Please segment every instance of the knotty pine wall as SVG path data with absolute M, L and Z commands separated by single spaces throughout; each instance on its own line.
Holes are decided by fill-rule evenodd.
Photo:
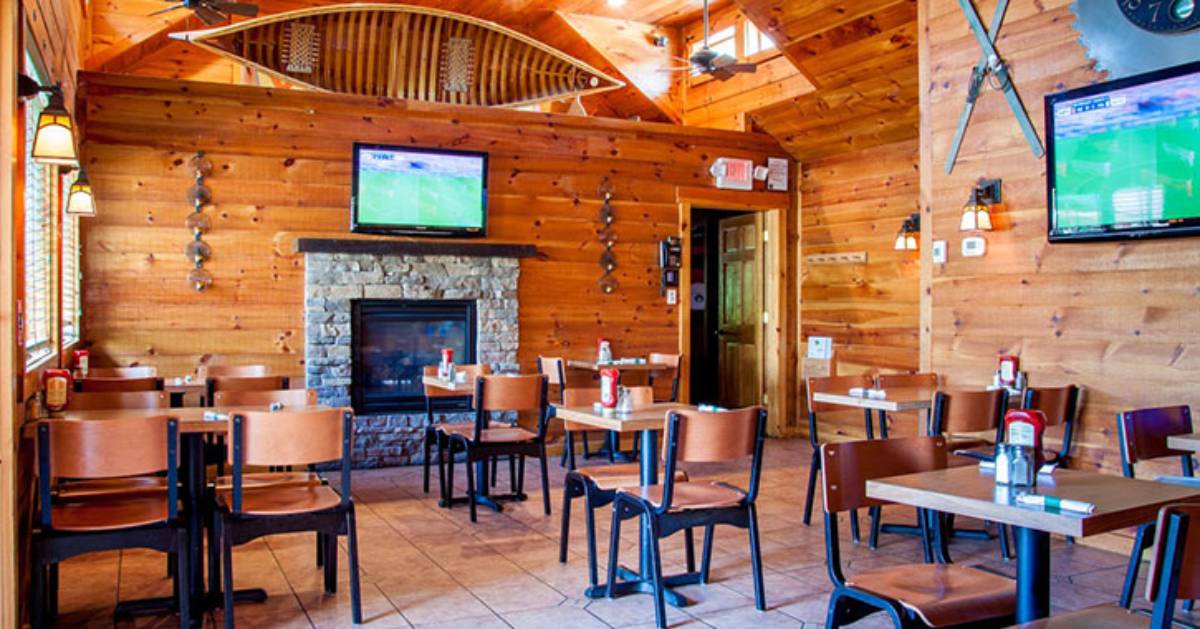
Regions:
M 761 135 L 612 120 L 398 102 L 324 94 L 134 77 L 83 75 L 81 102 L 86 113 L 84 155 L 100 215 L 86 222 L 84 267 L 86 335 L 98 364 L 153 364 L 166 376 L 189 372 L 202 363 L 265 363 L 283 374 L 303 372 L 303 257 L 291 252 L 294 239 L 303 235 L 348 235 L 352 141 L 486 150 L 491 156 L 489 240 L 536 244 L 547 259 L 521 261 L 520 363 L 531 370 L 538 354 L 592 356 L 597 335 L 613 337 L 618 355 L 677 350 L 677 312 L 658 295 L 657 240 L 678 233 L 678 187 L 708 185 L 707 167 L 717 155 L 756 159 L 784 155 L 774 140 Z M 204 237 L 215 253 L 206 267 L 216 276 L 212 289 L 198 294 L 186 283 L 186 191 L 192 182 L 186 161 L 200 148 L 213 159 L 213 230 Z M 608 175 L 616 186 L 615 198 L 619 291 L 610 297 L 598 291 L 600 245 L 596 238 L 599 182 Z
M 1045 161 L 1032 156 L 1001 94 L 986 89 L 977 106 L 954 174 L 946 177 L 942 167 L 963 101 L 970 68 L 980 53 L 955 0 L 922 0 L 926 26 L 921 36 L 929 54 L 929 90 L 922 94 L 924 150 L 932 166 L 927 172 L 935 238 L 949 240 L 949 263 L 932 267 L 928 361 L 954 385 L 982 385 L 989 381 L 999 354 L 1017 354 L 1033 385 L 1051 386 L 1076 383 L 1087 389 L 1074 466 L 1119 472 L 1115 413 L 1132 408 L 1177 404 L 1200 405 L 1200 242 L 1194 239 L 1050 245 L 1046 239 Z M 1012 3 L 996 46 L 1012 67 L 1017 86 L 1039 133 L 1044 131 L 1042 95 L 1105 79 L 1092 69 L 1073 27 L 1069 0 Z M 1000 229 L 987 234 L 987 257 L 965 260 L 958 253 L 962 236 L 957 230 L 960 209 L 969 192 L 971 181 L 981 176 L 1003 178 L 1006 211 L 999 216 Z M 994 1 L 977 2 L 979 13 L 990 16 Z

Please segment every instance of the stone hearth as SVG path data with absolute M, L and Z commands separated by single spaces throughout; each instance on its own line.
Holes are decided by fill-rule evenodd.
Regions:
M 478 361 L 489 364 L 495 372 L 517 371 L 519 260 L 500 256 L 495 258 L 442 255 L 395 255 L 327 253 L 306 253 L 305 354 L 308 387 L 317 390 L 320 403 L 335 406 L 350 406 L 352 381 L 351 304 L 354 299 L 468 299 L 477 301 Z M 365 415 L 357 417 L 354 460 L 357 467 L 376 467 L 411 464 L 421 461 L 425 413 L 407 413 Z M 453 421 L 469 421 L 466 413 L 445 417 Z

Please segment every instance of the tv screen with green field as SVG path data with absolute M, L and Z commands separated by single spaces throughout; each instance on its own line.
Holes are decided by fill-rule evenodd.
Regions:
M 486 226 L 486 193 L 487 155 L 480 153 L 407 148 L 359 144 L 355 146 L 353 227 L 355 231 L 409 234 L 452 235 L 482 235 Z
M 1048 166 L 1051 241 L 1154 236 L 1189 233 L 1200 230 L 1200 63 L 1179 69 L 1173 69 L 1091 87 L 1048 98 L 1047 112 L 1051 138 L 1051 159 Z

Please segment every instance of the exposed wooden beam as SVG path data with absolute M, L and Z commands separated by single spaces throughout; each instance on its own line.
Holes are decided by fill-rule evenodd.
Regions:
M 90 58 L 87 63 L 87 70 L 108 73 L 125 73 L 137 66 L 141 62 L 174 42 L 169 36 L 170 33 L 198 27 L 199 21 L 193 17 L 190 11 L 183 11 L 180 16 L 154 32 L 145 38 L 124 49 L 115 55 L 104 59 Z

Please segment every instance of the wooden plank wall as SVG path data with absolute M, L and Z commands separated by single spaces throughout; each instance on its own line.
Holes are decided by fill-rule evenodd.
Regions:
M 76 86 L 76 73 L 82 66 L 81 57 L 90 39 L 90 22 L 84 19 L 83 3 L 76 0 L 25 0 L 23 5 L 26 22 L 34 44 L 50 74 L 50 81 L 61 83 L 68 109 L 73 109 L 74 97 Z
M 1052 245 L 1046 241 L 1045 161 L 1033 157 L 1001 95 L 988 89 L 980 100 L 953 176 L 945 176 L 942 167 L 965 94 L 969 70 L 980 53 L 954 0 L 924 0 L 929 30 L 921 35 L 932 59 L 930 89 L 921 95 L 929 113 L 923 150 L 932 153 L 933 238 L 949 240 L 950 262 L 932 269 L 932 329 L 928 340 L 933 368 L 945 375 L 951 385 L 983 385 L 990 379 L 998 354 L 1018 354 L 1035 387 L 1077 383 L 1087 389 L 1075 466 L 1116 472 L 1120 469 L 1114 414 L 1124 409 L 1171 404 L 1200 404 L 1200 250 L 1195 239 Z M 1017 85 L 1036 127 L 1043 132 L 1042 95 L 1104 79 L 1091 66 L 1076 38 L 1068 0 L 1012 3 L 997 46 L 1012 66 Z M 1002 228 L 987 235 L 987 257 L 966 260 L 957 254 L 962 237 L 957 230 L 960 208 L 969 193 L 971 181 L 981 176 L 1003 178 L 1007 211 L 997 218 Z M 981 14 L 990 15 L 995 2 L 977 2 Z
M 264 363 L 283 373 L 303 371 L 303 259 L 290 251 L 290 242 L 301 234 L 347 234 L 352 141 L 360 141 L 487 150 L 491 156 L 489 240 L 537 244 L 547 259 L 523 261 L 520 285 L 521 365 L 531 368 L 538 353 L 591 356 L 597 335 L 614 337 L 618 355 L 676 350 L 676 311 L 659 296 L 656 242 L 678 232 L 677 189 L 682 186 L 708 185 L 707 167 L 718 154 L 764 161 L 768 155 L 784 156 L 773 139 L 761 135 L 524 112 L 440 106 L 331 95 L 131 77 L 84 75 L 85 156 L 100 215 L 86 223 L 85 300 L 86 334 L 100 362 L 155 364 L 165 376 L 189 371 L 202 362 Z M 197 295 L 186 283 L 185 193 L 192 180 L 185 163 L 197 148 L 208 151 L 216 167 L 212 178 L 214 230 L 206 237 L 215 254 L 206 267 L 216 276 L 213 289 Z M 614 180 L 619 289 L 612 297 L 598 292 L 597 186 L 605 175 Z M 787 207 L 789 195 L 779 193 L 778 207 Z

